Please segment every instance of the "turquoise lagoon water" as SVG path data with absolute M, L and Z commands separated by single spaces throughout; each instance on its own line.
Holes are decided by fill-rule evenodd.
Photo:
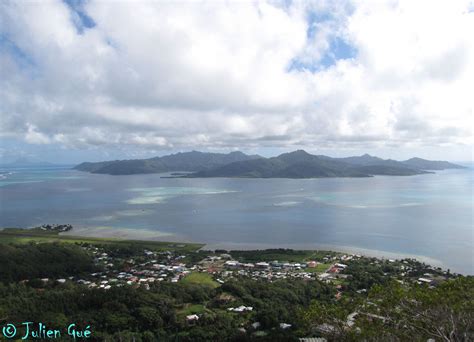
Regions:
M 202 242 L 213 248 L 251 248 L 282 247 L 344 250 L 389 257 L 414 256 L 431 263 L 459 272 L 474 274 L 473 183 L 473 169 L 442 171 L 434 174 L 405 177 L 340 178 L 295 180 L 289 179 L 186 179 L 164 178 L 160 175 L 111 176 L 89 174 L 59 167 L 30 169 L 0 169 L 0 227 L 29 227 L 45 223 L 72 223 L 75 227 L 74 234 L 132 237 L 150 239 Z

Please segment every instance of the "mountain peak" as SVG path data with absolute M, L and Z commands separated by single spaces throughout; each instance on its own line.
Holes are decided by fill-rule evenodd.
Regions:
M 311 156 L 313 156 L 304 150 L 299 149 L 301 150 L 298 150 L 291 152 L 284 153 L 278 156 L 278 158 L 303 158 Z
M 310 155 L 309 153 L 302 149 L 298 149 L 300 150 L 297 150 L 293 152 L 289 152 L 288 154 L 299 155 Z

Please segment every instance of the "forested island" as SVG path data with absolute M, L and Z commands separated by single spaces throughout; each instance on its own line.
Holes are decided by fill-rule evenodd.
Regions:
M 53 231 L 14 229 L 4 229 L 0 234 L 0 325 L 25 322 L 44 323 L 46 327 L 60 329 L 73 321 L 79 327 L 90 326 L 92 340 L 117 341 L 300 341 L 316 337 L 323 341 L 425 341 L 429 339 L 451 341 L 468 341 L 474 339 L 474 277 L 456 274 L 411 259 L 391 260 L 337 252 L 281 249 L 250 251 L 203 250 L 200 244 L 120 240 L 66 236 Z
M 185 171 L 191 173 L 174 175 L 181 177 L 237 177 L 260 178 L 310 178 L 333 177 L 368 177 L 376 175 L 407 176 L 428 173 L 433 170 L 438 170 L 464 168 L 462 166 L 443 161 L 431 161 L 419 158 L 414 158 L 404 161 L 386 160 L 366 154 L 361 156 L 341 158 L 332 158 L 327 156 L 310 154 L 302 150 L 282 154 L 276 157 L 267 158 L 257 155 L 247 155 L 241 152 L 232 152 L 227 154 L 217 153 L 205 153 L 195 151 L 175 154 L 147 159 L 121 160 L 92 163 L 88 162 L 77 165 L 74 169 L 94 173 L 116 175 L 125 175 Z

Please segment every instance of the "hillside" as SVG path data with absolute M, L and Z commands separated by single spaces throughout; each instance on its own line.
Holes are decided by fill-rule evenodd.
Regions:
M 88 329 L 91 341 L 289 341 L 308 340 L 333 341 L 429 341 L 434 336 L 446 341 L 472 341 L 474 279 L 424 264 L 414 259 L 381 259 L 331 251 L 279 249 L 255 250 L 202 250 L 202 245 L 167 242 L 95 239 L 77 237 L 69 242 L 68 237 L 30 229 L 8 229 L 0 232 L 0 282 L 2 315 L 13 322 L 48 322 L 48 327 L 62 333 L 60 340 L 74 340 L 67 333 L 70 322 L 79 322 Z M 16 339 L 36 340 L 32 334 L 22 327 L 11 334 Z M 323 339 L 306 338 L 316 335 Z
M 247 155 L 238 151 L 226 154 L 218 153 L 206 153 L 194 151 L 146 159 L 124 160 L 97 162 L 93 163 L 89 162 L 82 163 L 74 167 L 74 169 L 93 173 L 117 175 L 143 174 L 152 173 L 158 173 L 176 171 L 198 171 L 217 167 L 235 162 L 260 158 L 258 155 Z
M 302 150 L 283 154 L 277 157 L 267 159 L 263 158 L 255 160 L 237 162 L 212 169 L 201 171 L 188 176 L 191 177 L 240 177 L 263 178 L 311 178 L 334 177 L 368 177 L 372 175 L 413 175 L 427 173 L 418 169 L 412 168 L 396 161 L 386 160 L 366 155 L 361 157 L 339 158 L 332 158 L 325 156 L 318 156 L 312 155 Z
M 232 152 L 227 154 L 217 153 L 205 153 L 195 151 L 175 154 L 147 159 L 109 161 L 94 163 L 83 163 L 75 167 L 77 170 L 103 174 L 118 175 L 157 173 L 179 171 L 195 172 L 185 177 L 236 177 L 259 178 L 312 178 L 335 177 L 367 177 L 375 175 L 405 176 L 430 173 L 426 170 L 440 170 L 450 168 L 462 168 L 462 166 L 440 161 L 431 161 L 418 158 L 413 158 L 402 162 L 390 159 L 384 159 L 366 154 L 359 156 L 340 158 L 333 158 L 322 155 L 313 155 L 301 150 L 282 154 L 276 157 L 266 158 L 255 155 L 247 155 L 241 152 Z
M 433 161 L 427 160 L 420 158 L 411 158 L 411 159 L 401 162 L 404 164 L 410 167 L 411 167 L 423 170 L 434 170 L 455 169 L 460 169 L 465 168 L 465 167 L 445 161 Z

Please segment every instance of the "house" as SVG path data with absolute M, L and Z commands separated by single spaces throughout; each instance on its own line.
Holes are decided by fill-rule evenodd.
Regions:
M 217 261 L 222 259 L 222 257 L 216 256 L 209 256 L 206 258 L 210 261 L 213 261 L 211 262 Z
M 327 279 L 331 277 L 332 276 L 328 273 L 321 273 L 323 274 L 319 274 L 318 277 L 321 280 Z
M 239 263 L 238 261 L 230 260 L 228 261 L 226 261 L 225 264 L 226 266 L 231 267 L 236 267 L 240 264 Z
M 199 316 L 195 314 L 191 314 L 193 315 L 187 315 L 186 317 L 186 321 L 189 323 L 194 323 L 199 320 Z
M 243 306 L 236 307 L 238 308 L 234 308 L 232 307 L 227 309 L 228 311 L 239 312 L 252 311 L 253 309 L 253 307 L 248 307 L 241 305 Z
M 286 323 L 281 323 L 280 322 L 279 327 L 284 330 L 289 328 L 293 325 Z
M 418 281 L 421 283 L 431 284 L 434 281 L 431 279 L 429 279 L 421 277 L 422 278 L 418 278 Z
M 256 330 L 260 328 L 261 327 L 261 323 L 259 322 L 255 322 L 251 324 L 252 328 Z

